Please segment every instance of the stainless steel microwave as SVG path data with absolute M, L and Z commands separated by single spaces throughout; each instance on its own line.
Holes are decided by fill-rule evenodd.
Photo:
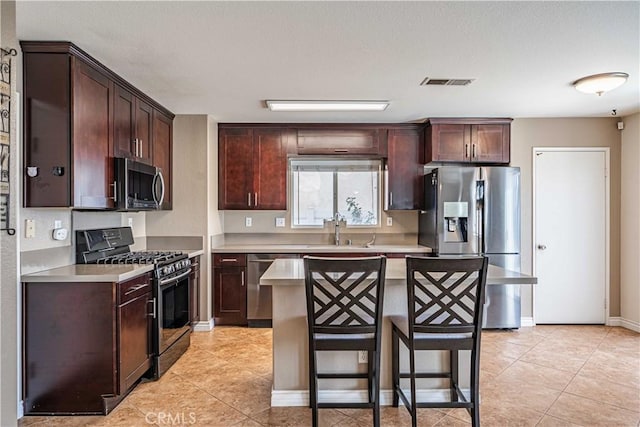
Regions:
M 125 158 L 115 158 L 115 205 L 117 210 L 124 211 L 157 210 L 162 204 L 165 192 L 165 185 L 162 173 L 159 168 Z

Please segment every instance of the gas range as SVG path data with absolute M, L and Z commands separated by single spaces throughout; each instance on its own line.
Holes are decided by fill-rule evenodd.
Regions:
M 158 379 L 186 350 L 190 345 L 191 319 L 190 306 L 191 294 L 190 286 L 191 264 L 187 254 L 176 251 L 131 251 L 130 247 L 134 242 L 131 227 L 112 228 L 76 231 L 76 264 L 143 264 L 152 265 L 154 274 L 153 293 L 154 308 L 152 333 L 153 341 L 153 358 L 151 378 Z
M 154 276 L 160 280 L 180 274 L 189 268 L 191 263 L 186 253 L 175 251 L 131 251 L 130 247 L 134 242 L 130 226 L 106 229 L 80 230 L 76 232 L 76 263 L 115 264 L 154 264 Z

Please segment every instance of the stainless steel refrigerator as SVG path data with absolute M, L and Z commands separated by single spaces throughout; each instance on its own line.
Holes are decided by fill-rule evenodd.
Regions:
M 486 255 L 489 259 L 490 264 L 520 272 L 520 169 L 512 167 L 452 167 L 439 167 L 425 175 L 425 210 L 419 213 L 419 233 L 418 244 L 432 248 L 436 255 Z M 519 328 L 521 312 L 520 299 L 520 285 L 489 285 L 487 289 L 484 311 L 483 328 Z

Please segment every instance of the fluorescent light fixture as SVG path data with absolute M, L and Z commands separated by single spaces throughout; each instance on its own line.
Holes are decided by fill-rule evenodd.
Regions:
M 612 72 L 608 73 L 605 73 L 588 76 L 577 80 L 572 85 L 579 91 L 584 93 L 601 95 L 624 84 L 629 76 L 627 73 L 619 72 Z
M 387 101 L 347 101 L 343 100 L 333 101 L 318 101 L 320 100 L 308 101 L 278 100 L 266 100 L 267 107 L 272 111 L 310 111 L 314 112 L 325 111 L 384 111 L 390 103 Z

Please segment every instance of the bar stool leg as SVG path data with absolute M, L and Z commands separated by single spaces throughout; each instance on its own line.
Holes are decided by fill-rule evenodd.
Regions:
M 459 371 L 458 354 L 458 350 L 449 350 L 450 368 L 450 372 L 451 378 L 450 383 L 451 401 L 458 402 L 458 395 L 456 389 L 456 385 L 458 385 Z
M 417 412 L 416 381 L 415 358 L 415 349 L 413 343 L 414 342 L 410 342 L 409 353 L 409 362 L 411 389 L 411 409 L 412 423 L 412 427 L 417 427 Z
M 380 427 L 380 367 L 380 352 L 379 350 L 372 353 L 375 358 L 373 373 L 373 384 L 374 392 L 373 396 L 374 408 L 374 427 Z
M 397 330 L 394 324 L 392 327 L 392 386 L 393 396 L 392 407 L 399 407 L 399 396 L 398 392 L 399 386 L 399 339 Z
M 313 427 L 318 427 L 318 403 L 317 388 L 318 388 L 316 372 L 316 357 L 314 349 L 310 348 L 309 351 L 309 397 L 310 405 L 312 412 L 312 423 Z

